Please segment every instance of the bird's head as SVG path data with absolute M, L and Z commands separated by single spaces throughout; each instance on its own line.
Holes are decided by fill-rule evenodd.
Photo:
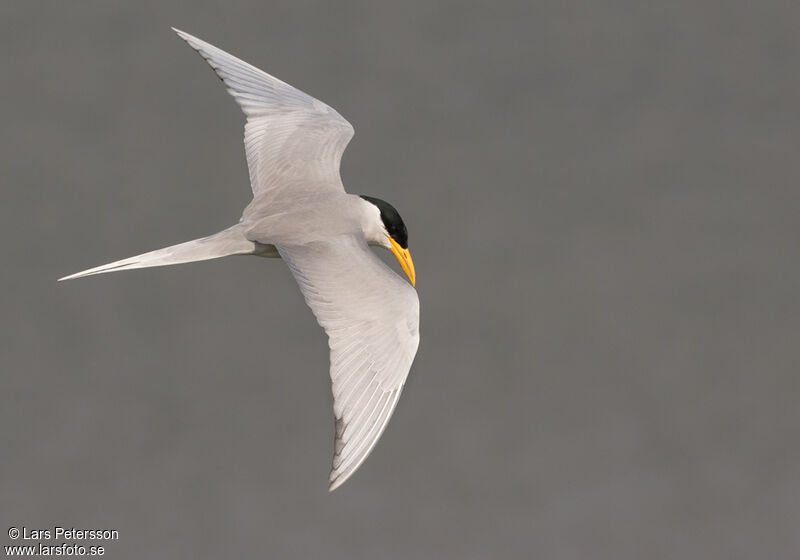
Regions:
M 384 247 L 395 255 L 401 267 L 408 277 L 412 285 L 415 285 L 415 268 L 408 247 L 408 233 L 405 225 L 397 210 L 390 204 L 380 199 L 367 196 L 359 195 L 364 200 L 376 208 L 378 212 L 371 212 L 379 217 L 365 228 L 365 235 L 369 244 Z

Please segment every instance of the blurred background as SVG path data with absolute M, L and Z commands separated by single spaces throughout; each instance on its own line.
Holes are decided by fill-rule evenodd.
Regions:
M 108 558 L 321 558 L 792 559 L 800 557 L 800 321 L 798 247 L 800 240 L 800 6 L 795 2 L 348 2 L 42 0 L 0 4 L 0 135 L 2 268 L 0 290 L 0 544 L 9 544 L 7 526 L 117 528 L 121 538 L 106 544 Z M 55 283 L 69 273 L 218 231 L 237 220 L 249 197 L 240 111 L 202 59 L 172 33 L 177 26 L 249 61 L 338 109 L 357 129 L 342 165 L 347 190 L 385 198 L 397 207 L 409 227 L 421 302 L 421 346 L 402 400 L 380 443 L 357 474 L 333 495 L 326 492 L 334 436 L 326 339 L 280 261 L 241 257 Z

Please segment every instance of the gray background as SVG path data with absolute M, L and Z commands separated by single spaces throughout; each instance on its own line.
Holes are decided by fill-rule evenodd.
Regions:
M 107 545 L 109 558 L 653 558 L 788 559 L 800 556 L 800 411 L 798 269 L 800 146 L 800 10 L 796 2 L 637 2 L 401 2 L 115 2 L 99 1 L 4 2 L 0 8 L 0 134 L 2 269 L 0 456 L 0 543 L 8 526 L 115 527 L 122 537 Z M 245 257 L 55 283 L 61 275 L 217 231 L 235 221 L 249 196 L 239 110 L 205 63 L 170 31 L 173 24 L 222 47 L 335 106 L 358 130 L 342 162 L 347 187 L 394 202 L 409 226 L 422 307 L 422 341 L 406 392 L 380 444 L 355 477 L 331 496 L 326 491 L 333 436 L 326 342 L 283 263 Z

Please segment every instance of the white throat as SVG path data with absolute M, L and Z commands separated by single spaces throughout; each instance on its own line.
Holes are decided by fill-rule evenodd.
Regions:
M 373 204 L 359 197 L 363 211 L 362 212 L 362 231 L 369 245 L 374 246 L 380 246 L 387 249 L 391 249 L 391 245 L 388 239 L 388 234 L 380 216 L 380 210 Z

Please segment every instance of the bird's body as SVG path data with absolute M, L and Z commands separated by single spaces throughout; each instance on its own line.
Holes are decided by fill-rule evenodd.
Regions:
M 251 255 L 284 259 L 313 312 L 329 337 L 336 431 L 335 449 L 330 489 L 335 489 L 354 473 L 377 442 L 396 405 L 419 343 L 419 302 L 414 288 L 415 272 L 407 246 L 407 229 L 394 208 L 382 200 L 345 193 L 339 174 L 340 157 L 353 134 L 353 126 L 327 105 L 217 48 L 181 31 L 175 31 L 213 67 L 246 115 L 245 146 L 253 196 L 238 223 L 217 234 L 104 265 L 66 277 L 61 280 L 114 271 L 184 263 L 233 255 Z M 392 250 L 412 285 L 401 279 L 368 248 L 369 244 Z

